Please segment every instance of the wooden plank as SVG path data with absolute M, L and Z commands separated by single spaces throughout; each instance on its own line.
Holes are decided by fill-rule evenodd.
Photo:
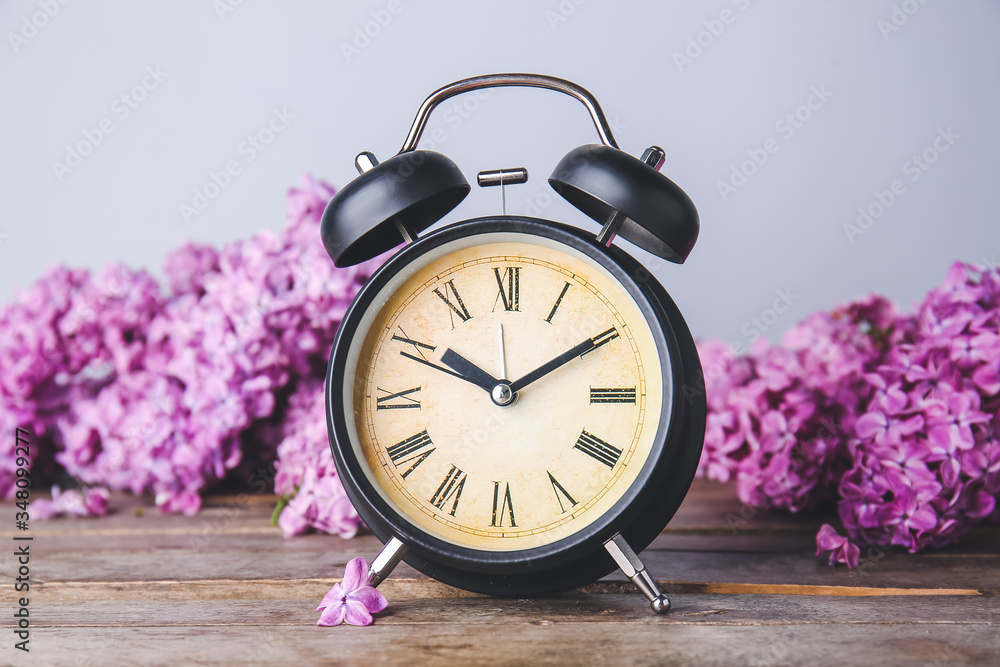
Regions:
M 840 664 L 921 665 L 935 664 L 964 665 L 996 664 L 1000 646 L 996 625 L 825 625 L 738 626 L 709 624 L 675 624 L 668 620 L 646 624 L 593 623 L 582 633 L 579 625 L 554 622 L 542 619 L 509 621 L 472 633 L 464 622 L 448 621 L 407 626 L 392 623 L 390 616 L 367 628 L 336 628 L 265 626 L 114 628 L 45 628 L 32 633 L 32 654 L 16 657 L 19 665 L 57 665 L 99 664 L 108 667 L 238 664 L 387 664 L 538 665 L 563 664 L 701 665 Z M 8 644 L 0 655 L 12 661 Z M 461 608 L 452 610 L 454 618 L 462 613 Z
M 975 625 L 1000 622 L 1000 598 L 982 596 L 971 599 L 930 597 L 862 599 L 815 596 L 727 595 L 675 595 L 672 612 L 666 617 L 655 616 L 639 593 L 574 593 L 530 599 L 475 597 L 459 601 L 453 597 L 425 598 L 389 598 L 391 614 L 377 616 L 379 624 L 430 625 L 451 621 L 469 625 L 497 625 L 543 619 L 553 623 L 684 624 L 749 625 L 804 624 L 942 624 Z M 35 610 L 33 627 L 154 627 L 180 624 L 197 626 L 257 625 L 290 626 L 314 624 L 318 617 L 315 608 L 326 590 L 320 585 L 312 597 L 271 600 L 196 600 L 104 601 L 41 603 Z
M 111 499 L 112 515 L 100 518 L 61 517 L 47 521 L 33 521 L 31 534 L 37 536 L 195 535 L 280 535 L 280 529 L 270 526 L 270 518 L 277 499 L 271 494 L 246 494 L 206 497 L 201 513 L 193 517 L 161 514 L 153 505 L 151 498 L 115 493 Z M 766 512 L 744 504 L 736 497 L 734 486 L 696 479 L 684 502 L 660 539 L 690 535 L 711 535 L 745 537 L 758 535 L 770 537 L 788 533 L 808 541 L 823 522 L 839 523 L 836 517 L 828 513 L 805 512 L 796 514 L 778 511 Z M 1000 552 L 1000 529 L 993 526 L 978 526 L 962 538 L 963 547 L 977 541 L 987 540 L 991 547 Z M 0 527 L 0 536 L 8 538 L 18 533 L 7 525 Z M 13 504 L 5 500 L 3 505 L 12 509 Z
M 349 541 L 330 536 L 312 535 L 285 540 L 268 523 L 269 508 L 264 496 L 252 496 L 229 503 L 217 499 L 198 517 L 121 512 L 109 518 L 88 520 L 60 519 L 45 525 L 49 533 L 39 532 L 33 544 L 33 572 L 40 595 L 64 594 L 80 600 L 114 597 L 149 600 L 160 594 L 170 599 L 226 598 L 259 595 L 280 599 L 282 586 L 309 586 L 312 581 L 332 582 L 350 558 L 361 554 L 370 559 L 381 546 L 369 533 Z M 649 569 L 670 591 L 686 593 L 745 593 L 817 595 L 993 594 L 1000 590 L 1000 529 L 979 528 L 959 547 L 911 556 L 898 549 L 867 559 L 860 571 L 826 567 L 814 556 L 812 531 L 790 530 L 724 533 L 719 509 L 735 501 L 731 487 L 701 483 L 692 488 L 703 531 L 687 530 L 661 535 L 642 555 Z M 385 585 L 418 596 L 454 596 L 454 589 L 430 581 L 403 563 Z M 623 578 L 617 572 L 593 587 L 593 592 L 611 593 L 621 589 Z M 11 576 L 18 566 L 11 552 L 0 558 L 0 575 Z M 136 504 L 142 500 L 124 496 L 122 500 Z M 753 517 L 768 525 L 769 517 Z M 715 502 L 712 512 L 703 511 Z
M 403 563 L 381 587 L 391 605 L 372 628 L 315 628 L 315 605 L 354 555 L 374 556 L 381 544 L 367 533 L 351 541 L 318 534 L 285 540 L 269 524 L 272 496 L 212 498 L 197 517 L 165 516 L 155 511 L 134 512 L 146 499 L 115 496 L 118 513 L 105 519 L 32 522 L 32 654 L 22 655 L 7 643 L 0 645 L 0 664 L 43 665 L 275 664 L 349 664 L 375 661 L 452 664 L 774 664 L 884 663 L 888 665 L 998 663 L 1000 652 L 1000 529 L 979 527 L 956 548 L 910 556 L 898 548 L 870 560 L 863 569 L 830 568 L 813 555 L 818 516 L 772 515 L 741 507 L 731 487 L 699 482 L 674 523 L 642 555 L 650 571 L 673 597 L 674 611 L 664 618 L 649 613 L 647 603 L 619 573 L 569 593 L 532 599 L 504 599 L 471 594 L 428 579 Z M 0 560 L 0 575 L 10 577 L 17 565 L 7 553 Z
M 32 533 L 37 536 L 53 535 L 178 533 L 182 534 L 202 532 L 206 529 L 218 533 L 279 534 L 278 528 L 270 527 L 269 520 L 277 499 L 273 495 L 253 493 L 206 497 L 201 513 L 194 517 L 161 514 L 155 507 L 151 498 L 114 493 L 110 502 L 112 512 L 108 517 L 83 519 L 72 517 L 62 517 L 44 521 L 32 521 Z M 696 480 L 683 504 L 667 528 L 668 532 L 712 531 L 745 533 L 804 532 L 813 531 L 824 521 L 836 519 L 830 515 L 807 513 L 795 515 L 784 512 L 765 512 L 745 505 L 737 499 L 734 487 L 704 480 Z M 15 533 L 8 525 L 0 528 L 0 536 L 10 537 Z
M 184 549 L 204 551 L 219 548 L 213 544 L 220 538 L 224 538 L 224 548 L 232 550 L 290 550 L 323 551 L 338 550 L 346 552 L 378 549 L 377 543 L 367 532 L 352 540 L 340 540 L 336 537 L 312 535 L 281 539 L 279 532 L 266 526 L 247 526 L 232 530 L 209 527 L 203 530 L 162 530 L 151 523 L 147 529 L 136 531 L 128 529 L 101 529 L 85 532 L 35 535 L 39 543 L 50 555 L 98 548 L 108 551 L 128 552 L 167 549 Z M 646 549 L 666 551 L 767 552 L 793 552 L 807 554 L 815 550 L 815 535 L 811 532 L 784 532 L 772 534 L 691 533 L 663 533 Z M 1000 527 L 981 527 L 964 536 L 961 543 L 939 550 L 922 552 L 921 558 L 944 556 L 955 557 L 1000 555 Z
M 105 586 L 138 581 L 178 582 L 185 587 L 193 580 L 287 580 L 339 576 L 349 559 L 359 554 L 371 559 L 381 546 L 371 534 L 350 540 L 314 535 L 286 541 L 279 537 L 217 536 L 210 538 L 204 548 L 152 548 L 150 536 L 110 538 L 68 538 L 51 551 L 42 537 L 33 542 L 33 576 L 42 583 L 89 582 Z M 832 594 L 841 589 L 857 589 L 856 594 L 880 594 L 867 589 L 896 589 L 894 595 L 913 589 L 920 591 L 939 589 L 951 595 L 961 591 L 993 594 L 1000 590 L 1000 558 L 995 554 L 951 556 L 944 555 L 908 554 L 900 550 L 887 552 L 858 570 L 827 566 L 809 550 L 793 552 L 775 551 L 743 552 L 682 551 L 651 548 L 642 554 L 650 573 L 680 590 L 691 592 L 735 592 Z M 422 576 L 403 563 L 392 578 L 420 580 Z M 0 574 L 7 577 L 17 569 L 12 555 L 5 555 Z M 621 581 L 622 575 L 615 573 L 608 580 Z M 129 549 L 122 546 L 131 540 Z
M 264 599 L 277 600 L 326 593 L 339 578 L 311 578 L 307 579 L 253 579 L 149 580 L 102 582 L 54 582 L 32 583 L 32 595 L 43 600 L 76 601 L 115 600 L 119 601 Z M 710 594 L 813 595 L 851 597 L 919 596 L 983 596 L 982 592 L 975 589 L 866 587 L 738 584 L 721 582 L 680 582 L 658 581 L 660 588 L 669 595 Z M 430 578 L 408 578 L 390 577 L 380 587 L 385 595 L 396 598 L 441 598 L 482 597 L 476 594 L 453 588 Z M 605 579 L 576 589 L 581 594 L 635 594 L 636 590 L 630 582 Z

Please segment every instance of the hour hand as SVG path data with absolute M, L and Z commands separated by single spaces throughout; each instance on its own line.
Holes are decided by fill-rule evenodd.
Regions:
M 444 353 L 441 358 L 441 362 L 456 372 L 465 380 L 482 388 L 488 392 L 492 392 L 495 387 L 499 384 L 498 380 L 494 378 L 473 363 L 449 348 Z

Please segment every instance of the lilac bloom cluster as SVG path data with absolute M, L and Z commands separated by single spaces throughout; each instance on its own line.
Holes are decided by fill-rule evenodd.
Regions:
M 371 264 L 349 269 L 335 269 L 318 241 L 320 217 L 334 189 L 307 178 L 304 188 L 289 191 L 287 227 L 278 235 L 267 231 L 218 249 L 188 243 L 167 257 L 166 266 L 171 293 L 165 294 L 148 274 L 113 265 L 94 276 L 85 271 L 57 268 L 0 311 L 0 325 L 6 334 L 0 342 L 0 426 L 29 428 L 37 440 L 32 475 L 42 477 L 57 465 L 82 483 L 155 495 L 158 506 L 165 511 L 198 512 L 201 493 L 235 469 L 256 443 L 244 436 L 263 420 L 280 416 L 284 402 L 300 379 L 320 378 L 340 319 L 371 271 Z M 13 492 L 13 443 L 3 442 L 0 454 L 0 493 L 9 498 Z
M 749 355 L 737 357 L 722 343 L 711 341 L 699 346 L 706 378 L 706 398 L 709 409 L 700 473 L 723 482 L 735 479 L 741 501 L 763 509 L 779 508 L 795 512 L 815 507 L 833 496 L 840 477 L 847 468 L 846 443 L 854 424 L 865 374 L 884 353 L 884 344 L 869 332 L 882 330 L 895 317 L 890 302 L 872 297 L 828 313 L 814 313 L 787 333 L 781 346 L 768 346 L 763 339 L 756 340 Z
M 831 552 L 831 561 L 857 566 L 862 546 L 903 546 L 911 552 L 952 543 L 975 522 L 998 516 L 996 500 L 1000 492 L 1000 438 L 996 433 L 1000 409 L 1000 272 L 958 263 L 951 268 L 943 286 L 930 292 L 915 314 L 898 314 L 887 300 L 872 296 L 827 313 L 814 314 L 788 332 L 779 347 L 758 341 L 749 355 L 737 357 L 718 341 L 701 344 L 709 415 L 700 475 L 723 481 L 735 479 L 740 499 L 753 507 L 786 509 L 794 512 L 835 502 L 848 537 L 825 524 L 816 538 L 819 552 Z
M 31 457 L 34 476 L 52 473 L 56 457 L 54 444 L 61 442 L 73 404 L 91 399 L 112 383 L 118 375 L 131 373 L 141 367 L 147 329 L 164 302 L 158 284 L 147 274 L 114 263 L 95 275 L 85 270 L 54 268 L 0 311 L 0 329 L 5 333 L 0 339 L 0 427 L 11 433 L 15 427 L 26 428 L 32 435 Z M 9 498 L 14 494 L 14 445 L 12 441 L 0 443 L 0 495 Z
M 278 447 L 278 460 L 276 464 L 275 491 L 279 496 L 290 499 L 280 513 L 279 524 L 287 538 L 312 528 L 346 538 L 353 537 L 363 524 L 345 492 L 336 471 L 329 448 L 325 412 L 323 382 L 314 380 L 302 383 L 290 399 L 284 422 L 284 438 Z
M 913 316 L 897 320 L 892 349 L 874 373 L 865 374 L 867 389 L 848 449 L 853 465 L 840 482 L 839 513 L 850 539 L 859 545 L 902 546 L 910 552 L 952 544 L 974 523 L 998 515 L 996 498 L 1000 497 L 1000 325 L 1000 273 L 958 263 L 950 268 L 943 286 L 931 291 Z

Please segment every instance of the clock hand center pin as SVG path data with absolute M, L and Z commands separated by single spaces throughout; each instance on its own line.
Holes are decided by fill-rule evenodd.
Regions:
M 512 406 L 517 399 L 517 393 L 511 389 L 511 383 L 506 380 L 498 380 L 461 355 L 449 348 L 444 353 L 441 358 L 441 362 L 452 370 L 447 372 L 478 386 L 489 392 L 494 403 L 502 407 Z

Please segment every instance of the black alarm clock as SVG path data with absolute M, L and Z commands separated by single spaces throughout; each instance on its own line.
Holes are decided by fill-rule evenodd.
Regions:
M 475 592 L 509 596 L 541 595 L 589 583 L 620 567 L 661 614 L 671 606 L 637 556 L 670 521 L 692 482 L 703 445 L 706 409 L 698 353 L 686 323 L 664 287 L 612 240 L 619 235 L 658 257 L 682 264 L 698 238 L 698 214 L 687 194 L 659 172 L 665 153 L 654 146 L 637 159 L 619 149 L 596 98 L 565 79 L 529 74 L 498 74 L 462 80 L 437 90 L 424 101 L 399 154 L 381 163 L 365 151 L 355 161 L 361 175 L 335 195 L 322 216 L 322 241 L 337 267 L 354 265 L 405 243 L 365 284 L 342 321 L 331 354 L 326 381 L 327 418 L 333 457 L 349 498 L 369 528 L 385 545 L 368 572 L 376 587 L 400 560 L 447 584 Z M 471 187 L 456 164 L 440 153 L 415 148 L 433 108 L 459 93 L 497 86 L 536 86 L 568 94 L 585 104 L 602 143 L 574 148 L 557 164 L 548 182 L 557 193 L 603 226 L 598 234 L 549 220 L 503 214 L 461 221 L 418 236 L 463 201 Z M 482 170 L 478 184 L 504 187 L 526 181 L 526 169 Z

